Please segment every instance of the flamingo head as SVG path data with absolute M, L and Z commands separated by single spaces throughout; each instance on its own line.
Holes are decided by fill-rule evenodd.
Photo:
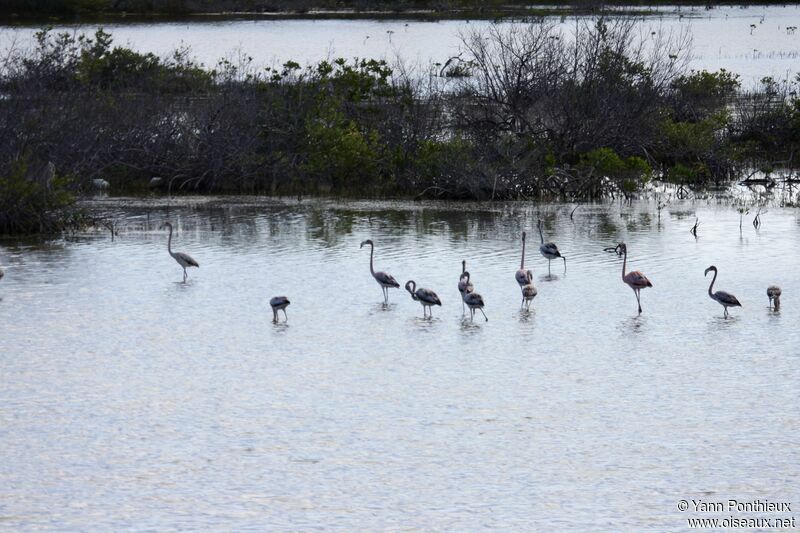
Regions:
M 416 284 L 413 280 L 409 280 L 405 285 L 405 289 L 410 293 L 413 295 Z
M 166 222 L 161 226 L 161 230 L 162 229 L 166 228 L 173 229 L 171 222 Z
M 627 247 L 625 243 L 623 242 L 622 242 L 617 245 L 617 249 L 618 249 L 620 255 L 623 254 L 627 253 Z
M 710 271 L 717 272 L 717 267 L 712 265 L 713 266 L 709 266 L 705 271 L 704 276 L 708 276 L 707 275 Z
M 363 248 L 364 245 L 367 245 L 374 246 L 373 241 L 369 239 L 362 241 L 360 245 L 360 248 Z

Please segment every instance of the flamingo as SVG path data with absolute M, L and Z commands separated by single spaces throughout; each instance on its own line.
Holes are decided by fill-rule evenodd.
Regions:
M 713 271 L 714 275 L 708 290 L 709 297 L 721 304 L 724 308 L 724 316 L 728 317 L 728 307 L 741 307 L 741 304 L 735 296 L 724 291 L 712 292 L 713 286 L 716 280 L 718 272 L 717 267 L 712 265 L 706 269 L 704 274 L 706 277 L 709 271 Z
M 373 266 L 374 242 L 368 239 L 360 243 L 360 249 L 366 244 L 370 245 L 371 249 L 370 256 L 370 270 L 372 275 L 381 287 L 384 295 L 384 303 L 388 303 L 388 288 L 399 288 L 400 284 L 396 281 L 394 277 L 388 273 L 381 271 L 375 272 Z
M 770 307 L 774 307 L 776 311 L 780 309 L 780 297 L 782 292 L 780 287 L 773 285 L 767 288 L 767 295 L 769 299 L 770 303 Z M 1 271 L 0 273 L 0 279 L 2 276 Z
M 473 292 L 474 288 L 473 284 L 469 281 L 469 277 L 464 275 L 466 272 L 466 261 L 462 259 L 462 272 L 458 284 L 458 289 L 461 294 L 462 298 L 462 314 L 464 310 L 464 301 L 463 301 L 465 294 Z
M 521 288 L 528 284 L 528 279 L 527 274 L 524 268 L 525 247 L 526 237 L 526 232 L 522 231 L 522 254 L 521 259 L 520 268 L 516 271 L 515 276 L 517 282 Z
M 183 282 L 186 282 L 187 276 L 186 267 L 199 267 L 199 264 L 192 257 L 185 253 L 181 252 L 173 252 L 171 248 L 171 243 L 173 231 L 173 225 L 169 222 L 165 222 L 162 228 L 165 227 L 169 228 L 168 248 L 168 252 L 183 269 Z
M 626 274 L 627 251 L 627 247 L 625 243 L 620 243 L 618 246 L 619 250 L 623 253 L 624 259 L 622 269 L 622 279 L 634 292 L 637 299 L 638 307 L 638 312 L 642 314 L 642 310 L 640 300 L 640 290 L 648 287 L 652 287 L 652 283 L 650 281 L 644 274 L 639 271 L 632 271 Z
M 462 305 L 465 304 L 471 309 L 471 319 L 474 320 L 474 313 L 476 309 L 480 310 L 487 322 L 488 318 L 483 310 L 485 304 L 481 295 L 477 293 L 475 293 L 471 282 L 470 281 L 470 273 L 466 271 L 462 273 L 459 285 L 463 282 L 469 289 L 462 292 Z
M 529 269 L 526 273 L 526 284 L 521 287 L 522 295 L 522 300 L 521 309 L 524 305 L 527 311 L 530 306 L 530 302 L 534 299 L 538 292 L 533 283 L 533 274 Z M 525 305 L 527 301 L 527 306 Z
M 541 244 L 540 245 L 539 250 L 542 256 L 548 259 L 548 274 L 550 274 L 550 266 L 552 260 L 561 257 L 564 262 L 564 269 L 566 272 L 566 258 L 560 254 L 560 252 L 556 244 L 552 242 L 545 243 L 542 231 L 542 222 L 540 218 L 537 224 L 540 235 Z
M 415 281 L 409 279 L 404 288 L 410 293 L 413 300 L 420 302 L 423 307 L 424 318 L 426 315 L 426 307 L 430 313 L 432 319 L 432 306 L 436 305 L 441 306 L 441 301 L 434 291 L 424 288 L 417 289 Z
M 269 303 L 272 308 L 273 312 L 273 323 L 278 323 L 278 311 L 283 310 L 286 321 L 289 318 L 286 314 L 286 308 L 290 303 L 289 299 L 285 296 L 277 296 L 270 299 Z

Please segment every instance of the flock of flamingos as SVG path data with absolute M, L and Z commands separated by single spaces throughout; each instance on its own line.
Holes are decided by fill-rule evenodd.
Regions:
M 466 261 L 462 261 L 462 272 L 459 279 L 458 288 L 462 297 L 462 309 L 469 308 L 472 321 L 476 311 L 480 311 L 488 322 L 484 309 L 484 301 L 480 294 L 475 291 L 466 267 Z M 622 281 L 632 289 L 637 300 L 638 312 L 642 313 L 640 290 L 653 286 L 650 280 L 640 271 L 626 272 L 627 262 L 627 247 L 625 243 L 619 243 L 613 250 L 624 257 L 622 271 Z M 515 273 L 516 281 L 520 287 L 522 298 L 521 306 L 527 310 L 538 292 L 533 283 L 533 275 L 531 270 L 524 270 L 526 233 L 522 232 L 522 255 L 519 269 Z M 415 281 L 410 280 L 404 285 L 413 300 L 420 302 L 423 307 L 423 317 L 432 317 L 432 306 L 441 306 L 441 300 L 433 290 L 426 288 L 417 288 Z M 374 247 L 373 241 L 368 239 L 362 242 L 360 246 L 370 245 L 370 272 L 383 291 L 384 301 L 388 303 L 389 288 L 400 288 L 400 283 L 388 272 L 375 270 L 373 265 Z M 708 289 L 708 296 L 724 307 L 724 317 L 728 317 L 728 307 L 741 307 L 741 304 L 733 294 L 723 291 L 713 291 L 718 272 L 717 267 L 712 265 L 705 270 L 705 275 L 713 271 L 714 275 Z M 167 222 L 163 226 L 169 229 L 168 252 L 183 269 L 183 281 L 187 278 L 186 268 L 200 266 L 191 256 L 182 252 L 173 252 L 171 246 L 173 228 L 171 223 Z M 564 268 L 566 272 L 566 258 L 562 256 L 556 244 L 552 242 L 545 242 L 542 231 L 542 223 L 540 219 L 537 224 L 541 242 L 539 249 L 542 256 L 548 259 L 548 272 L 552 260 L 560 258 L 564 261 Z M 287 321 L 286 308 L 291 304 L 287 296 L 277 296 L 269 299 L 273 312 L 273 322 L 278 322 L 278 312 L 282 310 Z M 780 307 L 781 288 L 773 285 L 767 288 L 767 295 L 771 306 L 777 311 Z

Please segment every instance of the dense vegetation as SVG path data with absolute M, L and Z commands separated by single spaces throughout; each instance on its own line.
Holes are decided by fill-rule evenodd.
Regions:
M 183 191 L 503 199 L 555 196 L 582 199 L 613 193 L 629 194 L 657 177 L 689 188 L 727 182 L 752 172 L 794 168 L 800 143 L 800 105 L 795 85 L 764 79 L 760 88 L 743 90 L 736 75 L 726 72 L 686 72 L 687 40 L 655 35 L 656 46 L 642 47 L 632 20 L 604 20 L 580 25 L 568 37 L 546 22 L 491 29 L 465 36 L 462 56 L 424 72 L 372 60 L 334 60 L 304 68 L 291 61 L 276 69 L 256 69 L 247 59 L 221 62 L 212 70 L 193 63 L 185 50 L 165 59 L 115 46 L 110 35 L 101 31 L 91 37 L 40 32 L 35 50 L 11 54 L 0 67 L 0 210 L 25 203 L 18 198 L 43 199 L 39 210 L 50 212 L 68 203 L 68 193 L 89 189 L 93 179 L 105 179 L 118 191 L 146 190 L 152 176 L 160 176 L 162 190 Z M 34 221 L 14 226 L 0 218 L 0 231 L 19 231 L 42 223 Z M 48 164 L 52 177 L 37 179 Z

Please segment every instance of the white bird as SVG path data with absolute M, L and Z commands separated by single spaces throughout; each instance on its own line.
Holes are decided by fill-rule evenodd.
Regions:
M 465 265 L 466 261 L 462 259 L 462 272 L 459 279 L 458 285 L 458 289 L 461 294 L 462 298 L 462 314 L 464 311 L 464 301 L 463 301 L 465 293 L 469 293 L 473 292 L 474 288 L 473 284 L 469 280 L 469 276 L 465 277 L 466 269 Z
M 522 253 L 520 267 L 516 272 L 515 275 L 516 280 L 520 287 L 523 287 L 528 284 L 528 277 L 526 272 L 524 268 L 525 248 L 526 238 L 526 232 L 522 231 Z
M 769 299 L 770 303 L 770 307 L 774 308 L 776 311 L 780 309 L 780 297 L 782 293 L 781 288 L 777 286 L 773 285 L 767 288 L 767 295 Z M 2 273 L 0 270 L 0 277 L 2 277 Z
M 466 285 L 471 290 L 462 292 L 462 298 L 463 304 L 466 304 L 470 308 L 471 314 L 471 320 L 474 320 L 474 314 L 476 309 L 481 311 L 487 322 L 488 318 L 483 310 L 485 304 L 481 295 L 475 292 L 470 280 L 470 273 L 466 271 L 462 273 L 462 280 L 464 280 Z M 460 280 L 459 284 L 461 284 Z
M 289 299 L 285 296 L 277 296 L 270 299 L 269 303 L 272 308 L 273 312 L 273 322 L 276 323 L 278 322 L 278 311 L 283 310 L 286 321 L 289 318 L 286 314 L 286 308 L 290 303 Z
M 552 260 L 561 257 L 564 262 L 564 269 L 566 272 L 566 258 L 560 254 L 560 252 L 556 244 L 552 242 L 544 242 L 542 230 L 542 221 L 539 219 L 537 224 L 540 235 L 541 244 L 540 245 L 539 250 L 542 256 L 548 259 L 548 274 L 550 274 L 550 266 Z
M 372 275 L 381 287 L 384 295 L 384 302 L 388 303 L 388 288 L 399 288 L 400 285 L 393 276 L 386 272 L 380 271 L 374 271 L 373 263 L 374 247 L 373 241 L 368 239 L 360 243 L 360 249 L 366 244 L 370 245 L 371 249 L 370 256 L 370 270 Z
M 413 300 L 420 302 L 423 307 L 424 318 L 426 315 L 426 308 L 429 312 L 432 319 L 432 306 L 436 305 L 441 306 L 441 301 L 434 291 L 426 288 L 416 288 L 416 284 L 413 280 L 409 280 L 405 285 L 405 289 L 410 293 Z
M 536 296 L 538 292 L 533 283 L 533 274 L 529 269 L 526 273 L 526 285 L 521 286 L 522 296 L 522 300 L 521 309 L 524 305 L 526 310 L 530 308 L 530 303 Z
M 709 271 L 713 271 L 714 275 L 708 290 L 709 297 L 721 304 L 724 308 L 724 316 L 728 317 L 728 307 L 741 307 L 741 304 L 735 296 L 727 292 L 723 291 L 712 292 L 713 286 L 718 274 L 717 267 L 712 265 L 705 270 L 705 275 L 706 277 Z
M 168 250 L 169 253 L 183 269 L 183 281 L 186 282 L 187 276 L 186 267 L 199 267 L 199 264 L 192 257 L 185 253 L 181 252 L 173 252 L 171 248 L 171 243 L 173 231 L 173 227 L 170 222 L 166 222 L 163 227 L 169 227 Z

